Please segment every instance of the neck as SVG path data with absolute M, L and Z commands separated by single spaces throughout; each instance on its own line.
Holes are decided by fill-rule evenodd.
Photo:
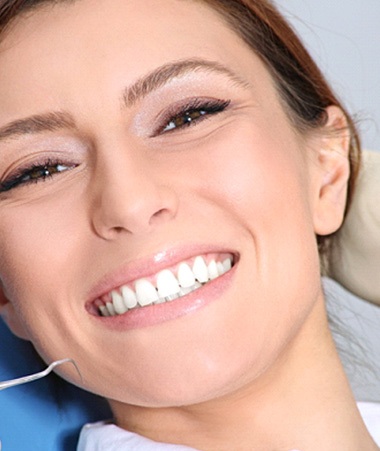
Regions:
M 370 437 L 361 418 L 338 356 L 328 326 L 322 301 L 311 315 L 318 315 L 319 321 L 310 318 L 311 328 L 306 325 L 274 366 L 255 380 L 235 392 L 217 399 L 192 406 L 168 408 L 145 408 L 110 402 L 119 426 L 160 442 L 181 444 L 206 451 L 221 451 L 234 449 L 239 451 L 266 450 L 287 451 L 295 449 L 306 451 L 375 451 L 379 449 Z

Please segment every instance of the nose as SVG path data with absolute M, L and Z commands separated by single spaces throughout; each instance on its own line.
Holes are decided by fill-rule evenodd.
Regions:
M 159 225 L 171 220 L 177 215 L 178 201 L 173 188 L 163 183 L 163 177 L 153 165 L 131 159 L 121 162 L 116 160 L 108 164 L 104 164 L 96 170 L 93 179 L 91 220 L 94 231 L 100 237 L 107 240 L 112 240 L 124 232 L 136 235 L 146 234 L 153 230 Z

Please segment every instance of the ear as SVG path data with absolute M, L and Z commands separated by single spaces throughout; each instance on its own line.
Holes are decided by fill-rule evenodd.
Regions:
M 17 336 L 22 339 L 29 340 L 29 335 L 20 318 L 16 311 L 14 305 L 7 299 L 2 286 L 0 282 L 0 315 L 11 331 Z
M 317 197 L 314 212 L 314 230 L 317 235 L 328 235 L 336 231 L 342 224 L 346 205 L 348 181 L 350 172 L 349 160 L 348 156 L 350 143 L 350 133 L 346 117 L 342 110 L 338 107 L 334 106 L 329 106 L 326 111 L 328 119 L 320 137 L 317 153 Z

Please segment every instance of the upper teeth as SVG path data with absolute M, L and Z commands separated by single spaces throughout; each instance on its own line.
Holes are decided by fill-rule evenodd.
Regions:
M 180 263 L 175 274 L 170 269 L 164 269 L 155 276 L 156 286 L 148 280 L 143 278 L 135 281 L 133 288 L 126 285 L 117 290 L 113 290 L 111 293 L 112 302 L 110 301 L 98 307 L 102 316 L 111 316 L 123 314 L 132 309 L 173 300 L 179 297 L 183 296 L 200 287 L 204 284 L 222 275 L 226 272 L 231 269 L 233 259 L 231 255 L 222 261 L 217 261 L 213 258 L 207 265 L 205 260 L 202 256 L 198 256 L 194 260 L 192 265 L 184 262 Z

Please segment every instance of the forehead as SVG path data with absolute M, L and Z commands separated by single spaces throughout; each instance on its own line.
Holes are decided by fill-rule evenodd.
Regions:
M 62 108 L 71 108 L 70 99 L 78 100 L 78 91 L 92 88 L 100 97 L 99 86 L 105 79 L 110 90 L 115 90 L 134 81 L 143 75 L 166 63 L 178 60 L 197 57 L 218 62 L 239 72 L 241 76 L 251 81 L 252 86 L 264 100 L 274 93 L 269 75 L 261 62 L 235 32 L 229 28 L 219 14 L 204 2 L 188 0 L 80 0 L 75 2 L 64 2 L 44 6 L 19 18 L 10 32 L 0 44 L 0 96 L 2 103 L 0 110 L 0 121 L 7 120 L 49 109 L 58 105 Z
M 105 58 L 122 50 L 130 60 L 130 68 L 132 72 L 135 63 L 142 64 L 148 59 L 162 64 L 162 58 L 175 57 L 194 52 L 213 53 L 214 56 L 228 57 L 229 51 L 235 46 L 246 46 L 227 26 L 218 13 L 204 2 L 188 0 L 80 0 L 73 3 L 65 1 L 46 5 L 38 8 L 33 12 L 21 16 L 16 21 L 11 33 L 0 43 L 0 55 L 4 63 L 8 55 L 20 57 L 20 62 L 32 63 L 36 57 L 46 57 L 58 59 L 83 57 L 91 51 L 97 50 L 98 54 Z

